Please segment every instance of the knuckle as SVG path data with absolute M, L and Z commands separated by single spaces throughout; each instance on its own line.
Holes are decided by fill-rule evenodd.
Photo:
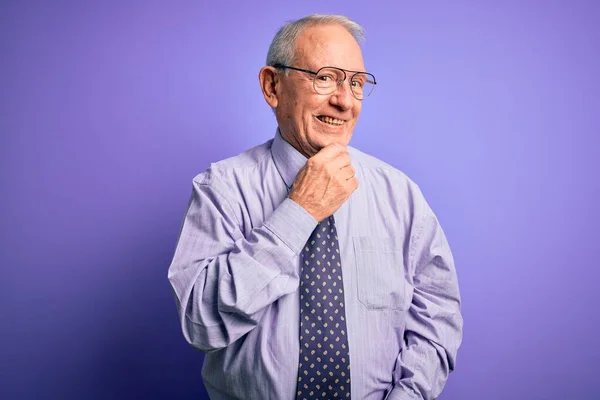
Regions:
M 307 160 L 306 165 L 307 168 L 312 168 L 316 167 L 319 163 L 318 159 L 316 159 L 313 157 L 312 157 Z
M 347 152 L 347 148 L 344 146 L 338 143 L 336 143 L 334 144 L 334 148 L 339 156 L 341 154 L 346 154 Z

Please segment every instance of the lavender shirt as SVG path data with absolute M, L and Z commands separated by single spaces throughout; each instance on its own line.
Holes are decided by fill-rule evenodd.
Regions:
M 206 353 L 201 376 L 212 399 L 256 399 L 295 400 L 299 353 L 299 254 L 318 222 L 300 206 L 286 196 L 306 158 L 276 133 L 275 138 L 232 158 L 211 165 L 209 169 L 194 178 L 192 195 L 168 275 L 175 294 L 184 336 L 191 345 Z M 351 369 L 352 399 L 433 399 L 439 395 L 455 362 L 457 351 L 462 339 L 462 322 L 458 284 L 452 254 L 438 221 L 415 183 L 400 171 L 368 155 L 348 147 L 360 186 L 334 214 L 340 244 Z

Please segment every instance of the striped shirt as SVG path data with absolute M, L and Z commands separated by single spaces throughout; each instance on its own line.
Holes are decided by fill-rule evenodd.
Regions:
M 239 155 L 216 163 L 194 178 L 192 194 L 168 274 L 176 298 L 183 334 L 190 344 L 205 353 L 202 376 L 211 399 L 256 399 L 295 400 L 299 357 L 299 288 L 300 254 L 317 223 L 313 217 L 287 196 L 297 174 L 307 159 L 283 139 L 278 131 L 274 138 Z M 440 394 L 451 371 L 462 339 L 462 319 L 457 278 L 451 251 L 437 219 L 416 184 L 400 171 L 373 157 L 348 147 L 359 184 L 358 188 L 334 214 L 339 239 L 351 366 L 351 390 L 353 399 L 434 399 Z

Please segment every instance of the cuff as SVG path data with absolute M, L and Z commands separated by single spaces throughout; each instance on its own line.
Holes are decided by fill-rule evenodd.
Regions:
M 275 210 L 271 216 L 267 220 L 263 225 L 278 237 L 297 254 L 299 255 L 310 236 L 319 223 L 301 206 L 287 197 Z
M 385 400 L 422 400 L 422 397 L 414 394 L 410 391 L 407 391 L 399 387 L 394 387 L 390 393 L 386 396 Z

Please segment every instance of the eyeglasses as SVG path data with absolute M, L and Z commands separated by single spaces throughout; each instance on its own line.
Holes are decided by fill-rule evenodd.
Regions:
M 359 100 L 363 100 L 371 94 L 376 84 L 375 76 L 366 72 L 349 71 L 334 67 L 322 67 L 316 72 L 304 69 L 289 66 L 281 64 L 276 64 L 272 67 L 280 69 L 289 69 L 307 73 L 313 75 L 313 86 L 315 91 L 320 94 L 325 95 L 333 93 L 338 87 L 342 86 L 347 77 L 347 72 L 351 73 L 350 78 L 350 86 L 352 94 Z

